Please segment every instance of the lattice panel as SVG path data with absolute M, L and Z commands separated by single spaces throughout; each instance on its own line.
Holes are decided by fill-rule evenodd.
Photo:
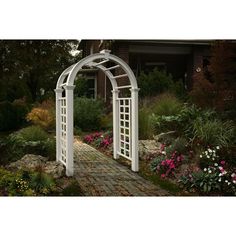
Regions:
M 60 129 L 61 135 L 60 133 L 61 150 L 61 160 L 64 165 L 66 165 L 66 133 L 67 129 L 66 128 L 66 98 L 64 97 L 60 99 L 60 119 L 61 117 L 60 124 Z
M 131 160 L 131 127 L 131 114 L 130 110 L 131 102 L 131 98 L 120 98 L 118 99 L 119 103 L 119 136 L 120 142 L 119 149 L 119 155 L 120 155 L 130 160 Z

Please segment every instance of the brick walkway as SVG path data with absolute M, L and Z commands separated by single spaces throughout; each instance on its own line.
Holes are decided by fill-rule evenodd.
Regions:
M 75 157 L 75 176 L 82 190 L 86 196 L 164 196 L 169 194 L 165 190 L 159 189 L 154 185 L 150 182 L 144 179 L 137 174 L 133 172 L 125 166 L 122 165 L 113 159 L 106 156 L 92 147 L 86 144 L 79 141 L 75 141 L 74 145 Z

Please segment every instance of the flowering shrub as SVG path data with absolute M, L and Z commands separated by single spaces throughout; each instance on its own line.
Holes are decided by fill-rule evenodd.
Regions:
M 236 173 L 234 169 L 230 169 L 225 160 L 222 160 L 218 154 L 220 147 L 218 146 L 214 149 L 209 148 L 200 155 L 200 159 L 205 159 L 207 161 L 203 169 L 199 171 L 191 173 L 181 177 L 180 181 L 186 189 L 192 191 L 196 191 L 207 193 L 219 193 L 232 194 L 236 195 Z
M 55 189 L 55 183 L 53 179 L 49 176 L 39 171 L 34 172 L 24 171 L 11 172 L 5 169 L 1 168 L 0 169 L 0 196 L 4 195 L 5 196 L 41 196 L 50 195 Z
M 87 135 L 84 138 L 84 142 L 94 145 L 94 146 L 107 149 L 107 148 L 111 147 L 112 143 L 113 143 L 112 132 L 100 133 L 102 132 L 95 132 L 95 133 Z
M 176 151 L 172 152 L 171 154 L 167 154 L 166 151 L 166 146 L 163 144 L 162 143 L 160 150 L 160 155 L 153 159 L 151 163 L 151 170 L 154 171 L 155 171 L 160 174 L 162 178 L 174 176 L 174 173 L 176 169 L 177 168 L 181 165 L 184 158 L 184 156 L 178 152 Z

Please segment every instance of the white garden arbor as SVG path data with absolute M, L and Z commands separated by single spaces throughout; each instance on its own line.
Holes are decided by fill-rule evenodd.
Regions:
M 113 122 L 113 156 L 115 160 L 121 156 L 131 160 L 131 169 L 137 172 L 139 168 L 138 145 L 138 88 L 136 79 L 131 69 L 123 60 L 116 56 L 111 54 L 109 50 L 104 50 L 99 53 L 90 55 L 84 58 L 77 63 L 67 68 L 59 77 L 55 91 L 56 95 L 56 155 L 57 161 L 63 163 L 66 167 L 66 172 L 67 176 L 72 176 L 74 172 L 73 159 L 74 155 L 73 150 L 73 143 L 74 139 L 73 130 L 73 105 L 74 95 L 73 97 L 74 82 L 79 71 L 87 70 L 84 68 L 96 68 L 103 71 L 110 81 L 112 86 Z M 128 81 L 128 84 L 124 85 L 124 81 Z M 114 75 L 114 71 L 117 71 L 116 75 Z M 123 85 L 121 82 L 123 78 Z

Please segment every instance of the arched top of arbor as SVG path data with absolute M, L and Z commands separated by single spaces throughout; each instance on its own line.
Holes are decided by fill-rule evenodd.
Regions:
M 138 89 L 136 79 L 132 71 L 126 62 L 125 62 L 120 58 L 114 55 L 110 54 L 110 50 L 104 50 L 99 53 L 90 55 L 80 60 L 79 62 L 72 65 L 65 70 L 63 72 L 60 76 L 57 83 L 57 89 L 59 89 L 65 86 L 72 86 L 74 85 L 74 81 L 78 72 L 83 69 L 83 67 L 97 68 L 103 71 L 107 77 L 108 77 L 111 82 L 113 89 L 113 90 L 127 88 Z M 122 86 L 118 86 L 117 80 L 121 78 L 125 78 L 125 77 L 129 79 L 130 84 L 128 85 Z M 113 71 L 116 69 L 121 69 L 123 72 L 120 74 L 116 75 L 115 76 Z M 112 62 L 114 65 L 110 67 L 105 67 L 105 64 L 109 62 Z

